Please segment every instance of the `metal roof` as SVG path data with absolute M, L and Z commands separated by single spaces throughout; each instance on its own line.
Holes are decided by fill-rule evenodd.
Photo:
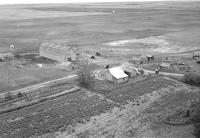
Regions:
M 109 68 L 109 73 L 110 71 L 111 75 L 117 79 L 125 78 L 129 76 L 125 73 L 124 72 L 120 67 L 112 67 L 114 68 Z

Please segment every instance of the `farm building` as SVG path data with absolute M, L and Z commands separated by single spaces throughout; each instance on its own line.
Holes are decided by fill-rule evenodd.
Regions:
M 130 77 L 135 77 L 137 75 L 137 71 L 134 69 L 133 65 L 132 65 L 129 63 L 125 63 L 121 65 L 121 69 Z
M 40 46 L 39 53 L 40 51 L 40 56 L 50 59 L 62 62 L 72 61 L 76 61 L 77 59 L 77 54 L 74 49 L 73 47 L 68 47 L 63 45 L 52 43 L 44 42 L 46 43 L 42 43 Z
M 0 57 L 2 60 L 6 59 L 10 59 L 14 58 L 14 55 L 11 53 L 2 53 L 1 52 Z
M 160 69 L 171 69 L 172 65 L 171 63 L 161 63 L 159 66 Z
M 75 69 L 75 65 L 71 62 L 62 62 L 62 63 L 57 65 L 57 67 L 61 68 L 63 70 L 67 71 L 71 71 Z
M 144 63 L 153 61 L 154 60 L 154 56 L 150 55 L 142 55 L 140 58 L 140 63 Z
M 193 53 L 193 59 L 197 59 L 197 61 L 200 57 L 200 51 L 196 51 L 194 52 Z
M 6 61 L 2 58 L 0 58 L 0 62 L 4 62 Z
M 133 69 L 129 68 L 125 68 L 124 71 L 129 77 L 135 77 L 137 75 L 137 71 Z
M 150 61 L 154 60 L 154 56 L 150 55 L 148 55 L 146 56 L 148 61 Z
M 105 76 L 107 80 L 117 83 L 122 83 L 128 81 L 128 75 L 119 67 L 112 67 L 114 68 L 109 68 L 107 71 Z

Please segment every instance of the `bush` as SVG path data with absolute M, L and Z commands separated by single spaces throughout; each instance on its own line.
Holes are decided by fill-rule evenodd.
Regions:
M 96 56 L 100 56 L 102 55 L 98 52 L 96 52 Z
M 81 68 L 78 73 L 78 82 L 81 87 L 87 88 L 91 88 L 93 86 L 94 82 L 94 77 L 92 71 L 92 67 L 89 65 L 91 64 L 85 63 L 81 65 Z
M 184 75 L 184 82 L 189 84 L 194 85 L 200 86 L 200 74 L 196 73 L 188 73 Z
M 194 135 L 199 138 L 200 136 L 200 102 L 199 102 L 196 107 L 194 112 L 191 118 L 192 123 L 193 122 L 195 129 Z
M 17 95 L 18 99 L 19 98 L 23 97 L 23 95 L 20 91 Z
M 13 99 L 11 93 L 9 92 L 7 92 L 5 96 L 5 100 L 8 101 Z

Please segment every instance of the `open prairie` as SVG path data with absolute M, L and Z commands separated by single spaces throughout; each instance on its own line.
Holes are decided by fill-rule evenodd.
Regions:
M 110 4 L 112 3 L 104 4 L 68 4 L 64 5 L 59 4 L 53 5 L 24 5 L 10 6 L 6 5 L 0 7 L 0 52 L 9 51 L 9 45 L 14 43 L 18 52 L 37 51 L 40 43 L 44 41 L 53 41 L 69 45 L 76 46 L 109 47 L 106 43 L 115 42 L 122 42 L 115 45 L 115 47 L 112 46 L 111 49 L 117 49 L 123 46 L 123 49 L 133 49 L 139 51 L 147 51 L 150 49 L 154 52 L 179 52 L 198 48 L 200 43 L 199 37 L 200 33 L 199 25 L 200 25 L 199 2 L 181 2 L 177 3 L 171 2 L 159 2 L 151 3 L 145 2 L 147 3 L 118 3 Z M 164 47 L 159 45 L 165 43 Z M 140 38 L 146 38 L 141 40 Z M 140 39 L 136 41 L 135 39 Z

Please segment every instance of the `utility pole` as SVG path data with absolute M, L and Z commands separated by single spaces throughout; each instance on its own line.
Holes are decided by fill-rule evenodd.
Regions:
M 10 74 L 12 69 L 11 69 L 13 66 L 14 62 L 14 56 L 13 58 L 13 59 L 9 59 L 8 62 L 9 62 L 8 65 L 8 75 L 7 73 L 8 77 L 7 75 L 8 79 L 7 82 L 8 80 L 7 84 L 8 82 L 8 91 L 11 83 L 10 76 L 13 74 Z M 9 49 L 11 52 L 12 55 L 13 53 L 13 57 L 14 55 L 15 48 L 13 44 L 11 45 L 10 45 Z M 10 62 L 10 60 L 11 60 L 11 61 Z

